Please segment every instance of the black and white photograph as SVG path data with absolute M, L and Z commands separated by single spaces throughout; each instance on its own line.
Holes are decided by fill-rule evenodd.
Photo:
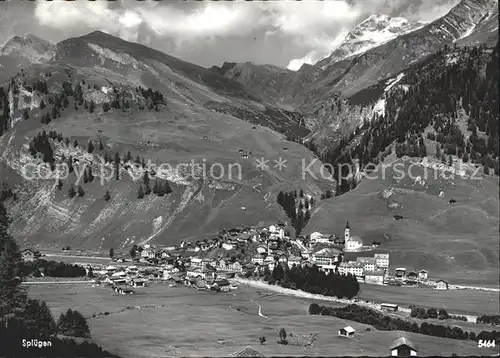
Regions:
M 500 284 L 499 83 L 498 0 L 271 0 L 267 1 L 109 0 L 0 0 L 0 358 L 314 357 L 403 357 L 500 356 Z

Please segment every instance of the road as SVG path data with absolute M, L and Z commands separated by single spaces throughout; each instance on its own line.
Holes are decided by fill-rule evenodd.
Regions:
M 20 284 L 24 285 L 43 284 L 88 284 L 92 284 L 95 282 L 91 280 L 87 281 L 82 280 L 64 281 L 45 281 L 41 280 L 39 281 L 25 281 Z

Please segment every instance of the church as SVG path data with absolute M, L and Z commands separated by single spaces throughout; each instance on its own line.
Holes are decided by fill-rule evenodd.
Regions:
M 360 237 L 350 235 L 350 227 L 348 222 L 346 223 L 345 232 L 345 236 L 344 234 L 345 239 L 344 250 L 347 252 L 355 252 L 360 250 L 363 245 L 363 243 Z

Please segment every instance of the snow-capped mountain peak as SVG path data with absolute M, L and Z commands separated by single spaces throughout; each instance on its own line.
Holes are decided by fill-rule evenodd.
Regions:
M 363 53 L 373 48 L 383 44 L 397 37 L 416 30 L 424 26 L 427 23 L 423 22 L 411 21 L 401 17 L 393 17 L 383 14 L 378 13 L 370 16 L 364 20 L 352 29 L 338 47 L 327 57 L 318 64 L 324 68 L 329 65 L 355 55 Z

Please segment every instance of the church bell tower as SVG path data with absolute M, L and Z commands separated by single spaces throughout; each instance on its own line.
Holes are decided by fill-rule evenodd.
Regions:
M 345 243 L 347 243 L 350 239 L 350 227 L 348 222 L 346 222 L 345 233 Z

